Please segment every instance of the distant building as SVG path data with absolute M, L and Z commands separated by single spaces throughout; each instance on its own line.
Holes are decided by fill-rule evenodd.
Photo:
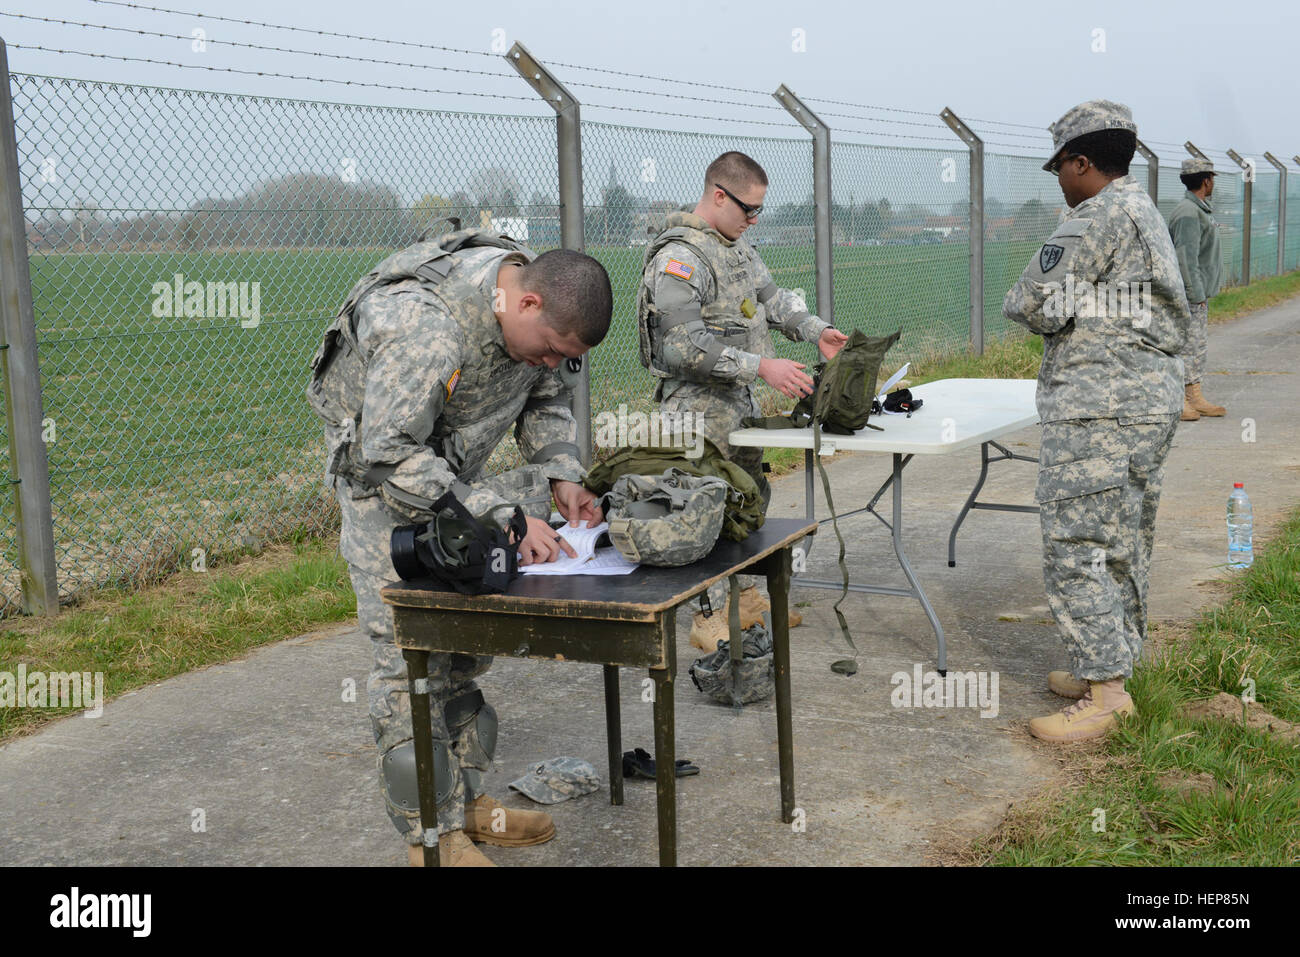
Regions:
M 490 220 L 491 229 L 496 232 L 504 234 L 521 243 L 528 243 L 530 235 L 530 219 L 523 217 L 495 217 Z

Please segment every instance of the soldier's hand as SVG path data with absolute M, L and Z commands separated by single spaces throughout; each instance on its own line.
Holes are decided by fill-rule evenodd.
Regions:
M 764 358 L 760 361 L 758 375 L 771 386 L 787 396 L 796 400 L 813 392 L 813 379 L 802 371 L 806 366 L 793 360 Z
M 552 480 L 551 486 L 557 509 L 570 525 L 576 527 L 581 521 L 586 520 L 589 528 L 601 523 L 603 517 L 601 509 L 596 505 L 597 496 L 581 484 L 562 480 Z
M 828 360 L 834 357 L 847 342 L 849 337 L 844 333 L 834 328 L 827 328 L 821 335 L 818 342 L 819 349 L 823 357 Z
M 527 565 L 537 562 L 548 562 L 556 560 L 562 552 L 570 557 L 576 557 L 577 553 L 570 544 L 566 541 L 543 520 L 529 516 L 527 520 L 527 532 L 523 540 L 516 546 L 520 556 L 520 565 Z

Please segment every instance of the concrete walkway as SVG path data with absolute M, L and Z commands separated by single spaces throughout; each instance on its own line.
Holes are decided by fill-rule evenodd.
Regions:
M 946 533 L 978 471 L 978 449 L 951 456 L 915 459 L 908 468 L 905 519 L 910 558 L 946 628 L 951 669 L 998 672 L 1000 712 L 987 718 L 974 709 L 892 708 L 890 675 L 934 666 L 934 637 L 917 603 L 907 599 L 853 595 L 844 603 L 862 654 L 860 673 L 851 679 L 833 675 L 828 664 L 843 655 L 830 606 L 839 593 L 795 588 L 807 622 L 793 634 L 797 802 L 807 821 L 803 833 L 780 823 L 774 706 L 749 706 L 739 716 L 702 698 L 684 672 L 697 654 L 688 644 L 689 616 L 679 615 L 678 752 L 703 768 L 679 786 L 679 856 L 682 864 L 921 864 L 937 846 L 954 847 L 997 825 L 1007 809 L 1052 779 L 1053 750 L 1032 742 L 1023 729 L 1026 719 L 1060 706 L 1045 689 L 1045 673 L 1065 661 L 1042 591 L 1038 521 L 1031 515 L 974 512 L 959 538 L 957 568 L 946 567 Z M 0 748 L 0 864 L 279 864 L 400 865 L 406 856 L 381 807 L 365 700 L 368 647 L 352 627 L 344 627 L 271 645 L 240 660 L 175 678 L 111 701 L 99 719 L 70 718 Z M 1212 330 L 1205 394 L 1228 407 L 1229 417 L 1181 425 L 1168 465 L 1151 583 L 1151 610 L 1156 620 L 1187 616 L 1214 596 L 1226 554 L 1225 503 L 1233 480 L 1244 481 L 1254 503 L 1257 542 L 1300 496 L 1300 303 L 1291 303 Z M 605 753 L 601 669 L 592 666 L 501 659 L 481 682 L 503 719 L 492 791 L 513 807 L 530 804 L 505 788 L 530 762 L 557 755 L 583 756 L 603 770 Z M 486 852 L 504 865 L 651 864 L 656 860 L 653 782 L 629 781 L 625 806 L 612 809 L 603 791 L 553 807 L 559 836 L 542 847 Z M 888 456 L 835 456 L 829 466 L 841 511 L 861 504 L 888 474 Z M 845 525 L 854 577 L 887 568 L 900 581 L 885 529 L 867 515 Z M 640 699 L 642 673 L 623 673 L 624 748 L 653 748 L 650 707 Z M 1003 502 L 1031 503 L 1036 468 L 1027 462 L 997 466 L 983 496 Z M 775 482 L 772 516 L 803 514 L 802 474 Z M 835 540 L 827 528 L 809 563 L 817 577 L 835 576 Z M 1036 455 L 1040 430 L 1034 426 L 1004 440 L 1016 451 Z M 1255 442 L 1243 442 L 1243 418 L 1254 418 Z M 348 680 L 358 689 L 357 701 L 345 700 Z

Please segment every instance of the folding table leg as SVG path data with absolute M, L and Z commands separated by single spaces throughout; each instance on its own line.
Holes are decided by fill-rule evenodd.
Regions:
M 789 824 L 792 820 L 795 808 L 793 758 L 788 595 L 791 578 L 791 550 L 786 548 L 767 559 L 767 580 L 771 604 L 771 619 L 773 640 L 781 800 L 781 820 Z
M 676 661 L 675 638 L 675 609 L 671 609 L 661 620 L 660 627 L 664 650 L 666 668 L 651 669 L 649 673 L 654 682 L 654 725 L 659 856 L 660 866 L 677 866 L 676 829 L 676 790 L 674 694 Z
M 946 675 L 946 644 L 942 627 L 904 553 L 902 536 L 903 456 L 899 453 L 894 453 L 893 457 L 892 538 L 897 560 L 911 587 L 913 594 L 921 604 L 937 637 L 938 653 L 938 670 L 941 675 Z
M 950 532 L 948 547 L 948 567 L 955 567 L 955 545 L 956 537 L 961 526 L 976 500 L 978 495 L 986 481 L 989 466 L 988 443 L 984 441 L 981 445 L 981 469 L 979 477 L 974 487 L 963 506 Z
M 603 665 L 609 767 L 610 799 L 612 805 L 622 805 L 624 800 L 623 778 L 622 773 L 621 720 L 619 692 L 618 667 L 613 665 Z
M 423 860 L 426 867 L 440 867 L 436 798 L 437 790 L 437 777 L 433 755 L 432 725 L 428 681 L 428 652 L 405 648 L 403 655 L 407 663 L 412 717 L 413 742 L 415 750 L 417 785 L 421 824 L 423 831 Z

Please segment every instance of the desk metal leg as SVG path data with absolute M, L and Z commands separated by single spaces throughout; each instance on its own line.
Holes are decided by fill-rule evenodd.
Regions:
M 922 605 L 936 635 L 938 648 L 938 670 L 941 675 L 946 675 L 946 643 L 942 627 L 927 597 L 912 570 L 903 550 L 902 527 L 902 511 L 903 485 L 902 476 L 904 461 L 901 453 L 893 453 L 892 496 L 892 521 L 891 534 L 897 559 L 910 585 L 914 595 Z
M 951 530 L 948 545 L 948 567 L 955 567 L 955 545 L 956 537 L 960 528 L 976 499 L 986 480 L 989 466 L 988 449 L 988 442 L 981 443 L 981 469 L 979 477 L 972 491 L 965 502 Z
M 969 512 L 974 509 L 996 510 L 1036 514 L 1039 509 L 1035 506 L 1007 505 L 988 503 L 978 503 L 977 498 L 987 478 L 990 461 L 1017 460 L 1031 462 L 1038 462 L 1036 458 L 1011 452 L 1008 448 L 995 441 L 988 441 L 981 444 L 981 469 L 979 477 L 972 491 L 966 500 L 950 532 L 948 547 L 948 567 L 955 567 L 955 543 L 958 532 Z M 1001 454 L 997 459 L 989 460 L 989 445 L 994 446 Z
M 815 492 L 814 473 L 815 465 L 813 452 L 811 448 L 805 450 L 804 463 L 805 485 L 806 519 L 810 522 L 815 521 Z M 804 537 L 803 546 L 805 555 L 810 555 L 812 547 L 816 536 L 811 535 Z
M 670 609 L 668 613 L 660 616 L 666 667 L 661 669 L 651 669 L 649 673 L 655 683 L 654 710 L 654 725 L 659 856 L 660 866 L 677 866 L 676 829 L 676 778 L 674 697 L 676 662 L 675 609 Z
M 771 604 L 771 617 L 773 640 L 781 800 L 781 820 L 787 823 L 792 822 L 795 807 L 793 757 L 788 596 L 791 578 L 791 550 L 787 548 L 769 558 L 767 568 L 767 581 Z
M 610 791 L 611 805 L 622 805 L 624 800 L 622 767 L 621 726 L 618 667 L 613 665 L 603 665 L 604 680 Z
M 437 777 L 433 759 L 433 738 L 428 681 L 428 652 L 416 650 L 404 650 L 403 655 L 407 663 L 412 719 L 421 825 L 423 830 L 423 860 L 426 867 L 440 867 L 436 800 L 437 788 Z

